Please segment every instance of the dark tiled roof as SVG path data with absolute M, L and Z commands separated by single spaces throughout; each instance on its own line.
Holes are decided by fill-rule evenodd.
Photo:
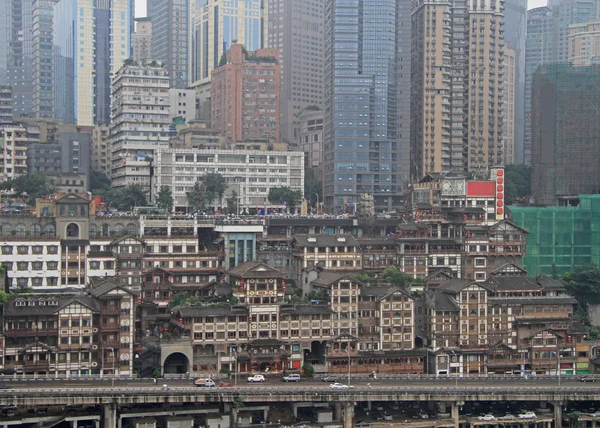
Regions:
M 462 214 L 481 214 L 485 213 L 484 209 L 479 207 L 461 207 L 459 208 L 455 208 L 451 209 L 452 214 L 453 213 Z
M 565 287 L 563 283 L 559 280 L 547 276 L 543 274 L 535 278 L 535 281 L 539 284 L 545 289 L 561 290 L 565 289 Z
M 326 235 L 296 235 L 295 238 L 296 243 L 301 247 L 325 247 L 350 246 L 359 247 L 359 244 L 353 235 L 346 234 L 342 235 Z M 339 240 L 343 238 L 343 242 Z
M 238 277 L 253 278 L 276 277 L 284 277 L 285 275 L 279 271 L 263 263 L 256 261 L 249 261 L 238 265 L 226 271 L 227 274 Z
M 397 240 L 391 238 L 385 237 L 381 237 L 379 238 L 358 238 L 357 241 L 362 248 L 364 248 L 370 245 L 381 246 L 387 246 L 391 249 L 397 247 Z
M 327 305 L 297 305 L 291 306 L 282 306 L 280 310 L 280 314 L 317 314 L 328 315 L 332 313 L 331 308 Z
M 198 306 L 194 307 L 178 307 L 175 311 L 179 313 L 179 316 L 184 318 L 206 316 L 219 316 L 248 315 L 248 310 L 244 308 L 227 306 L 222 307 L 202 306 Z
M 512 290 L 541 290 L 543 287 L 532 280 L 524 276 L 493 276 L 485 283 L 495 291 Z
M 443 293 L 437 293 L 433 296 L 434 306 L 436 311 L 444 311 L 455 312 L 460 310 L 459 306 L 455 299 L 451 296 L 447 294 Z
M 311 284 L 315 286 L 327 287 L 336 282 L 347 276 L 348 274 L 329 271 L 322 271 L 318 273 L 318 278 L 312 281 Z
M 491 304 L 517 304 L 521 305 L 544 304 L 576 304 L 576 300 L 572 296 L 560 295 L 562 296 L 550 297 L 539 297 L 529 298 L 524 296 L 522 297 L 492 297 L 487 300 Z
M 310 226 L 314 225 L 317 226 L 345 226 L 345 227 L 353 225 L 353 219 L 347 218 L 342 219 L 330 218 L 267 218 L 266 221 L 267 225 L 272 226 Z
M 130 291 L 124 288 L 116 281 L 112 278 L 108 279 L 92 280 L 90 282 L 90 286 L 89 293 L 95 297 L 99 297 L 103 295 L 116 288 L 117 288 L 129 294 L 135 294 Z
M 10 299 L 4 306 L 4 316 L 31 316 L 35 315 L 40 316 L 48 316 L 53 315 L 63 308 L 72 303 L 77 302 L 85 306 L 90 308 L 93 312 L 98 313 L 100 308 L 97 300 L 91 296 L 81 291 L 70 294 L 65 293 L 55 294 L 45 294 L 29 293 L 21 295 L 17 295 L 15 299 Z M 23 298 L 26 302 L 26 306 L 15 306 L 15 300 Z M 48 305 L 48 300 L 57 300 L 59 305 Z M 33 300 L 36 304 L 32 306 L 27 305 L 28 300 Z M 40 300 L 44 300 L 46 304 L 42 305 L 38 304 Z
M 373 286 L 365 286 L 361 287 L 361 296 L 374 296 L 378 298 L 382 298 L 388 295 L 397 291 L 409 297 L 410 297 L 409 293 L 401 287 L 397 285 L 391 284 L 380 284 Z
M 437 290 L 452 292 L 458 292 L 471 283 L 472 281 L 465 279 L 451 279 L 451 280 L 444 282 L 437 287 Z

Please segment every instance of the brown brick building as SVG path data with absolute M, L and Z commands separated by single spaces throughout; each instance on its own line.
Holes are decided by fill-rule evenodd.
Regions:
M 213 70 L 211 85 L 211 121 L 214 128 L 218 129 L 221 135 L 226 138 L 229 145 L 241 142 L 257 142 L 271 145 L 279 143 L 279 118 L 280 76 L 279 53 L 277 49 L 259 49 L 253 52 L 246 52 L 242 45 L 234 44 L 226 54 L 226 63 Z

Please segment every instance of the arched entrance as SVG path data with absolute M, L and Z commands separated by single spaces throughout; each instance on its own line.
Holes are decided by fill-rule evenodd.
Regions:
M 184 354 L 180 352 L 175 352 L 166 357 L 163 366 L 163 374 L 186 374 L 189 370 L 189 361 L 188 357 Z

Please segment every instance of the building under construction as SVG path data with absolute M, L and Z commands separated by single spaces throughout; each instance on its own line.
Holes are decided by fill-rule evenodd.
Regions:
M 600 191 L 600 66 L 574 67 L 569 64 L 551 64 L 539 67 L 534 76 L 532 88 L 532 194 L 535 205 L 570 205 L 575 204 L 579 194 L 596 194 Z
M 513 206 L 509 207 L 512 221 L 518 226 L 528 231 L 526 253 L 522 260 L 523 266 L 529 276 L 534 277 L 541 274 L 552 275 L 561 275 L 574 267 L 587 264 L 594 264 L 600 267 L 600 195 L 579 195 L 579 206 L 571 207 L 521 207 Z

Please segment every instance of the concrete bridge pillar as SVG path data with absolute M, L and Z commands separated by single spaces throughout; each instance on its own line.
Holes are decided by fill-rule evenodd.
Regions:
M 234 407 L 232 407 L 230 413 L 230 428 L 236 428 L 238 423 L 238 409 Z
M 290 403 L 292 411 L 294 418 L 297 418 L 298 414 L 298 408 L 297 404 L 292 402 L 293 403 Z
M 343 420 L 344 424 L 344 428 L 353 428 L 354 410 L 354 404 L 350 402 L 351 403 L 344 403 L 344 418 Z
M 562 420 L 562 402 L 552 402 L 551 404 L 553 405 L 554 409 L 554 427 L 557 428 L 561 428 L 563 427 Z
M 459 428 L 460 424 L 460 407 L 465 403 L 461 402 L 452 402 L 451 405 L 451 415 L 453 422 L 453 424 L 455 428 Z
M 116 403 L 104 404 L 102 410 L 102 424 L 101 424 L 103 428 L 117 428 L 117 407 Z
M 437 413 L 446 413 L 446 403 L 442 402 L 437 402 Z
M 339 421 L 342 420 L 343 415 L 342 414 L 342 404 L 340 403 L 334 403 L 333 408 L 333 420 Z

